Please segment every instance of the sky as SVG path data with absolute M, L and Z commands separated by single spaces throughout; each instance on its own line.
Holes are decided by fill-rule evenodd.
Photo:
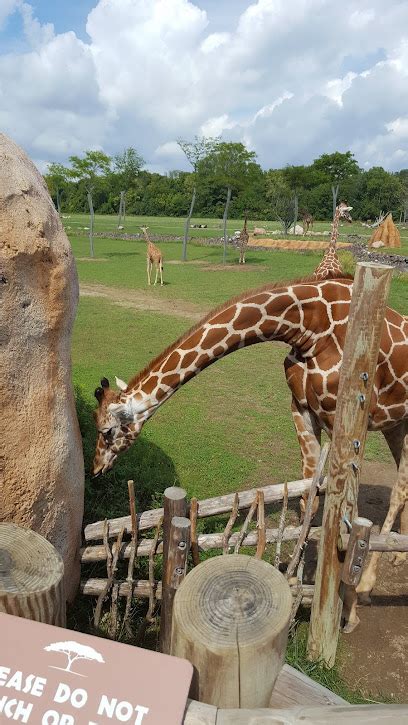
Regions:
M 256 153 L 263 168 L 277 168 L 290 164 L 308 164 L 323 153 L 351 150 L 362 168 L 380 165 L 389 170 L 408 168 L 408 0 L 279 0 L 31 0 L 0 0 L 0 129 L 23 147 L 43 172 L 51 161 L 66 163 L 70 155 L 83 154 L 86 149 L 101 149 L 111 156 L 133 145 L 145 160 L 148 170 L 161 172 L 190 168 L 175 139 L 193 140 L 194 136 L 222 136 L 223 140 L 240 141 Z

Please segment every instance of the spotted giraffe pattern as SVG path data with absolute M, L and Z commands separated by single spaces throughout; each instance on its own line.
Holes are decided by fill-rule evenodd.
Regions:
M 306 235 L 306 234 L 309 230 L 312 231 L 313 227 L 314 219 L 312 215 L 307 212 L 303 214 L 302 218 L 303 230 L 303 234 Z
M 99 405 L 95 415 L 98 433 L 93 469 L 94 474 L 103 473 L 111 468 L 119 453 L 127 449 L 139 434 L 143 425 L 178 388 L 217 360 L 238 349 L 261 342 L 282 341 L 290 345 L 295 357 L 286 360 L 286 375 L 292 394 L 295 417 L 298 421 L 298 435 L 304 463 L 304 475 L 313 475 L 318 460 L 321 430 L 332 432 L 352 288 L 352 278 L 319 281 L 303 280 L 285 285 L 270 285 L 259 290 L 248 292 L 213 312 L 155 359 L 118 394 L 105 385 L 95 392 Z M 408 496 L 408 446 L 406 437 L 408 421 L 408 320 L 387 307 L 368 423 L 369 430 L 379 430 L 383 432 L 400 469 L 383 530 L 389 531 L 399 510 L 403 508 Z M 361 591 L 375 580 L 376 558 L 360 584 Z M 408 517 L 401 517 L 403 527 Z
M 163 256 L 161 250 L 155 245 L 151 241 L 148 235 L 147 227 L 142 227 L 143 234 L 147 243 L 147 271 L 148 285 L 151 285 L 151 273 L 153 266 L 155 266 L 156 274 L 154 285 L 158 284 L 157 283 L 159 273 L 160 273 L 161 285 L 163 285 Z
M 332 224 L 331 237 L 329 245 L 325 253 L 323 258 L 314 273 L 315 279 L 320 280 L 326 279 L 329 277 L 338 277 L 344 274 L 339 261 L 336 246 L 337 248 L 338 231 L 340 218 L 346 218 L 350 223 L 352 220 L 349 211 L 352 207 L 348 207 L 343 201 L 336 208 Z
M 238 242 L 239 249 L 240 251 L 239 264 L 245 264 L 245 255 L 249 239 L 249 235 L 247 229 L 247 214 L 245 214 L 244 225 L 239 237 Z

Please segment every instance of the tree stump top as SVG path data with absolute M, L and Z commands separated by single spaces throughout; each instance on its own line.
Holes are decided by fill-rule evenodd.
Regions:
M 20 596 L 35 592 L 39 593 L 50 589 L 50 587 L 59 583 L 63 577 L 64 569 L 62 558 L 56 550 L 44 537 L 29 529 L 24 529 L 12 523 L 0 523 L 0 595 L 4 594 Z
M 239 643 L 240 648 L 263 643 L 282 631 L 287 625 L 290 617 L 292 601 L 291 592 L 286 580 L 279 571 L 266 562 L 244 555 L 238 554 L 210 559 L 204 562 L 190 572 L 178 590 L 175 601 L 178 621 L 183 622 L 184 634 L 188 640 L 206 642 L 206 647 L 217 653 L 235 646 Z

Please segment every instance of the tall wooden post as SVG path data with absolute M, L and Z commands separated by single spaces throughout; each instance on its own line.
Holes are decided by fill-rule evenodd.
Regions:
M 163 587 L 166 587 L 166 577 L 167 563 L 171 539 L 171 526 L 173 517 L 186 517 L 187 511 L 187 495 L 185 490 L 179 487 L 172 486 L 165 489 L 163 503 L 163 569 L 162 577 Z M 160 623 L 160 650 L 164 652 L 163 646 L 169 648 L 169 636 L 165 633 L 170 632 L 171 623 L 166 622 L 166 607 L 162 607 Z
M 385 265 L 358 263 L 355 276 L 340 377 L 330 457 L 321 536 L 319 548 L 315 590 L 312 607 L 308 643 L 308 657 L 312 660 L 323 660 L 328 667 L 334 666 L 343 601 L 343 592 L 340 588 L 341 566 L 339 547 L 339 538 L 346 525 L 341 523 L 345 517 L 351 522 L 357 514 L 357 500 L 360 474 L 367 430 L 369 410 L 380 344 L 381 333 L 392 272 L 392 268 Z

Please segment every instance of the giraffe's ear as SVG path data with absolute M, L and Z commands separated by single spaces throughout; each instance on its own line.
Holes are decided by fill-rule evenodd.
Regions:
M 110 413 L 122 423 L 131 422 L 133 419 L 133 415 L 131 411 L 126 403 L 110 403 L 107 409 L 109 413 Z
M 346 206 L 345 209 L 346 211 L 350 211 L 354 208 L 351 206 Z
M 115 379 L 117 387 L 121 390 L 124 391 L 127 389 L 127 385 L 124 381 L 119 378 L 115 376 Z

